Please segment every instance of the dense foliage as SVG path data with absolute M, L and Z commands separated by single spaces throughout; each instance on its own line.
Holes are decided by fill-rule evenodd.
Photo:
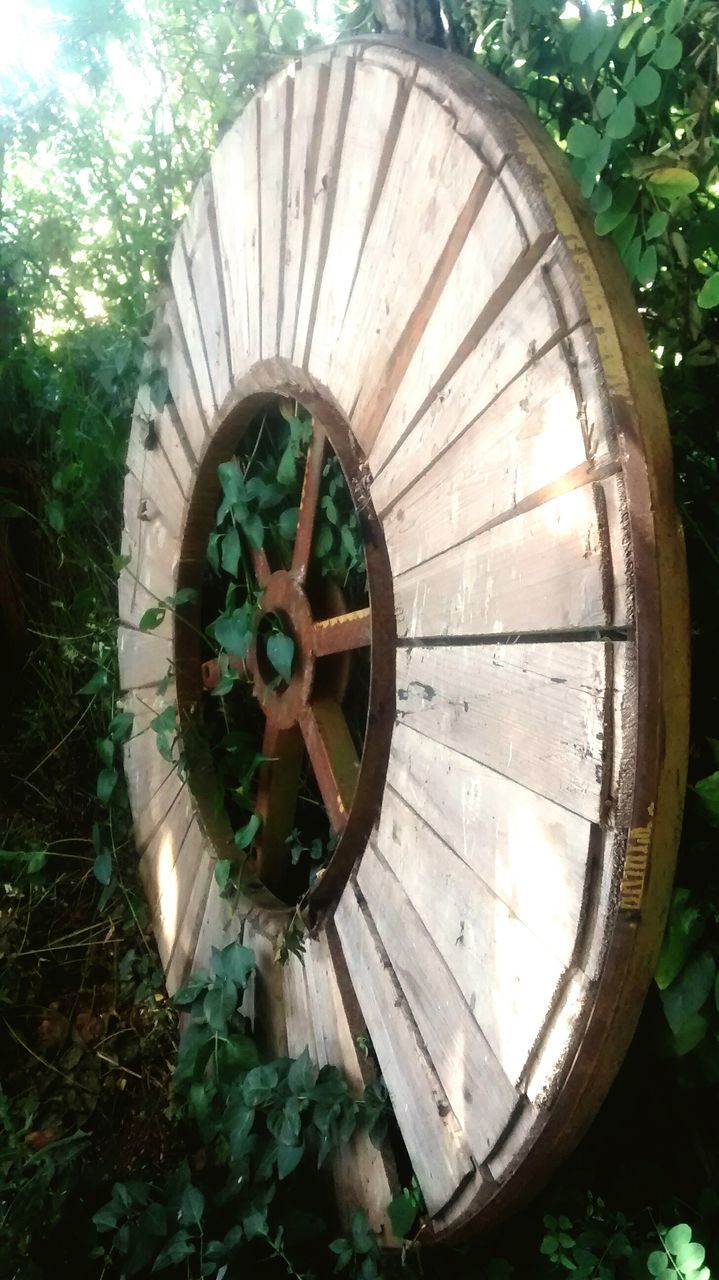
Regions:
M 319 20 L 282 3 L 257 9 L 254 0 L 52 0 L 58 35 L 54 74 L 45 81 L 16 70 L 5 80 L 0 105 L 0 371 L 4 419 L 0 452 L 0 589 L 3 696 L 13 704 L 0 733 L 3 902 L 0 920 L 2 1055 L 0 1086 L 0 1274 L 28 1278 L 56 1272 L 111 1276 L 128 1273 L 129 1255 L 179 1275 L 221 1272 L 231 1251 L 272 1273 L 380 1275 L 387 1269 L 362 1221 L 327 1254 L 327 1232 L 295 1246 L 298 1208 L 280 1174 L 276 1144 L 296 1150 L 300 1133 L 315 1164 L 324 1122 L 309 1066 L 280 1066 L 264 1101 L 248 1095 L 247 1075 L 239 1076 L 234 1102 L 211 1078 L 192 1079 L 192 1036 L 171 1089 L 178 1023 L 165 995 L 138 885 L 118 753 L 131 726 L 115 703 L 115 600 L 122 463 L 143 341 L 174 226 L 220 132 L 284 54 L 320 40 Z M 633 282 L 659 368 L 674 440 L 679 501 L 686 528 L 692 592 L 695 701 L 689 796 L 677 887 L 656 984 L 632 1052 L 602 1115 L 572 1161 L 535 1206 L 487 1244 L 424 1259 L 425 1273 L 489 1278 L 575 1274 L 587 1280 L 648 1275 L 706 1277 L 719 1245 L 719 1176 L 716 1086 L 719 1081 L 719 879 L 715 864 L 719 803 L 719 708 L 716 658 L 719 525 L 715 392 L 719 360 L 719 227 L 718 74 L 719 8 L 714 0 L 629 0 L 627 4 L 555 0 L 445 0 L 448 44 L 493 71 L 519 92 L 568 154 L 601 233 L 614 239 Z M 253 1182 L 255 1217 L 228 1243 L 222 1196 L 227 1150 L 247 1125 L 274 1154 Z M 233 974 L 216 973 L 194 992 L 196 1044 L 232 1024 L 247 1072 L 258 1069 L 232 998 Z M 379 26 L 370 5 L 343 4 L 339 22 L 346 31 Z M 338 1127 L 345 1136 L 358 1114 L 335 1079 Z M 252 1121 L 227 1128 L 225 1107 L 256 1103 Z M 269 1186 L 273 1202 L 271 1222 L 259 1220 Z M 409 1231 L 416 1206 L 409 1191 L 403 1225 Z M 391 1265 L 415 1267 L 416 1248 Z

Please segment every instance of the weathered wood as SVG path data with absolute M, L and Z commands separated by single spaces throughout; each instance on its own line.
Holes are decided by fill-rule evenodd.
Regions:
M 182 490 L 163 450 L 155 436 L 154 425 L 155 415 L 148 388 L 144 388 L 137 401 L 129 440 L 126 464 L 128 469 L 135 477 L 139 484 L 141 498 L 148 498 L 161 514 L 171 534 L 179 536 L 183 522 L 185 502 Z
M 229 338 L 224 280 L 219 258 L 219 247 L 212 181 L 208 173 L 197 186 L 183 227 L 180 240 L 184 251 L 184 258 L 200 332 L 203 353 L 215 404 L 221 405 L 230 388 Z
M 170 640 L 159 637 L 151 632 L 140 632 L 121 626 L 118 633 L 118 645 L 120 686 L 122 690 L 137 689 L 156 685 L 164 679 L 171 667 L 172 657 L 172 646 Z
M 167 376 L 170 395 L 190 448 L 196 459 L 202 455 L 207 437 L 207 423 L 202 404 L 201 395 L 188 353 L 176 300 L 171 294 L 165 301 L 161 312 L 157 342 L 158 359 Z
M 278 341 L 284 301 L 283 281 L 286 243 L 288 175 L 290 152 L 290 136 L 293 119 L 294 75 L 280 75 L 272 80 L 261 96 L 259 135 L 261 254 L 260 277 L 261 353 L 266 359 L 278 354 Z
M 387 783 L 419 817 L 465 863 L 494 895 L 566 966 L 571 962 L 581 924 L 592 829 L 586 820 L 453 749 L 401 724 L 396 726 Z
M 390 514 L 386 527 L 388 547 L 394 572 L 398 636 L 410 638 L 577 630 L 624 625 L 627 619 L 623 548 L 613 564 L 605 530 L 607 490 L 617 510 L 616 480 L 573 489 L 472 536 L 472 530 L 482 525 L 483 512 L 476 490 L 490 487 L 491 475 L 464 457 L 451 490 L 439 495 L 426 483 L 412 503 L 413 491 Z M 450 465 L 451 450 L 443 461 Z
M 499 1098 L 494 1113 L 487 1104 L 486 1124 L 495 1141 L 509 1118 L 507 1083 L 516 1084 L 547 1016 L 547 1010 L 562 980 L 563 966 L 542 939 L 538 938 L 451 849 L 423 823 L 396 794 L 386 793 L 376 846 L 395 875 L 448 968 L 433 973 L 433 987 L 436 999 L 446 998 L 451 973 L 494 1055 L 472 1056 L 483 1077 L 483 1089 Z M 470 1091 L 479 1098 L 483 1092 L 477 1088 Z M 365 858 L 359 875 L 363 881 Z
M 460 1136 L 449 1102 L 429 1060 L 422 1040 L 363 904 L 349 886 L 338 904 L 335 921 L 348 970 L 379 1061 L 401 1131 L 429 1211 L 433 1214 L 447 1204 L 472 1169 L 470 1154 Z
M 544 644 L 517 643 L 453 646 L 417 646 L 399 651 L 397 667 L 397 713 L 400 721 L 433 739 L 451 746 L 594 822 L 604 818 L 605 736 L 611 735 L 616 712 L 621 706 L 621 689 L 617 686 L 613 708 L 606 712 L 607 662 L 613 661 L 615 644 L 594 642 L 551 642 Z
M 218 406 L 192 279 L 188 257 L 187 241 L 194 242 L 193 229 L 197 223 L 199 214 L 198 205 L 206 204 L 207 190 L 212 184 L 207 176 L 199 185 L 194 197 L 187 223 L 175 243 L 170 264 L 170 275 L 186 349 L 199 396 L 199 401 L 205 420 L 209 424 L 215 416 Z M 209 332 L 213 323 L 210 319 L 207 327 Z M 215 305 L 218 309 L 219 299 L 215 299 Z

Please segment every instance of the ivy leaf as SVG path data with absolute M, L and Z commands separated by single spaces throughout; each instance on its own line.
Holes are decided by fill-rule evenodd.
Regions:
M 252 513 L 247 515 L 243 522 L 242 528 L 252 547 L 257 550 L 261 549 L 264 543 L 264 539 L 265 531 L 263 522 L 258 513 Z
M 652 60 L 656 66 L 663 70 L 668 70 L 673 68 L 680 62 L 683 51 L 682 41 L 674 35 L 668 34 L 663 37 L 655 53 Z
M 393 1197 L 388 1207 L 390 1220 L 394 1234 L 400 1239 L 406 1239 L 417 1217 L 417 1207 L 413 1197 L 408 1190 L 403 1189 Z
M 239 847 L 243 849 L 247 848 L 251 843 L 260 827 L 261 821 L 260 815 L 254 813 L 245 825 L 234 833 L 234 843 Z
M 319 559 L 325 558 L 332 549 L 334 539 L 332 530 L 329 524 L 323 523 L 319 529 L 315 539 L 314 552 Z
M 269 637 L 266 647 L 267 657 L 275 670 L 288 684 L 292 677 L 292 666 L 295 650 L 295 643 L 293 639 L 280 632 L 275 632 Z
M 152 1269 L 153 1272 L 162 1270 L 181 1261 L 195 1253 L 195 1247 L 184 1229 L 175 1234 L 157 1256 Z
M 231 979 L 239 988 L 244 988 L 255 967 L 255 957 L 253 951 L 236 941 L 220 949 L 212 947 L 212 965 L 216 974 Z
M 317 1077 L 317 1071 L 310 1059 L 308 1049 L 305 1048 L 299 1058 L 294 1061 L 288 1073 L 287 1081 L 289 1089 L 295 1094 L 305 1094 L 314 1087 Z
M 118 743 L 124 741 L 130 733 L 134 720 L 134 715 L 130 712 L 120 711 L 115 714 L 110 722 L 108 729 L 108 733 L 113 742 Z
M 203 1015 L 208 1025 L 213 1031 L 224 1032 L 227 1024 L 237 1006 L 238 996 L 237 987 L 230 979 L 224 978 L 207 992 L 203 1004 Z
M 193 588 L 186 587 L 181 589 L 174 595 L 166 598 L 165 603 L 168 607 L 176 608 L 189 603 L 198 603 L 199 599 L 199 592 Z
M 164 734 L 176 731 L 177 721 L 177 712 L 175 707 L 171 705 L 164 708 L 163 711 L 156 716 L 150 721 L 149 726 L 156 734 Z
M 647 1259 L 647 1270 L 651 1276 L 657 1277 L 669 1267 L 669 1259 L 667 1254 L 663 1251 L 653 1251 Z
M 719 272 L 714 272 L 705 282 L 697 297 L 697 303 L 700 308 L 708 310 L 719 306 Z M 719 787 L 717 787 L 716 816 L 714 825 L 719 825 Z M 698 783 L 696 789 L 700 794 L 699 789 L 703 784 Z M 706 778 L 705 782 L 710 781 Z
M 671 985 L 662 994 L 662 1001 L 667 1022 L 675 1035 L 679 1035 L 686 1022 L 700 1011 L 713 990 L 717 971 L 716 963 L 709 951 L 704 951 L 688 963 Z
M 214 635 L 219 645 L 228 653 L 246 658 L 252 641 L 251 610 L 248 604 L 244 604 L 229 615 L 221 615 L 213 624 Z
M 691 949 L 702 933 L 704 927 L 700 908 L 691 901 L 690 890 L 683 888 L 677 888 L 674 893 L 670 910 L 669 919 L 655 973 L 655 981 L 660 991 L 668 988 L 683 968 Z
M 161 625 L 166 615 L 166 609 L 162 606 L 148 608 L 143 614 L 140 620 L 139 627 L 140 631 L 146 632 L 155 629 Z
M 109 682 L 109 675 L 107 671 L 100 669 L 94 673 L 92 677 L 77 692 L 82 695 L 91 696 L 97 693 L 101 690 L 106 687 Z
M 198 996 L 206 991 L 212 980 L 208 971 L 204 969 L 199 969 L 191 973 L 185 984 L 175 993 L 172 999 L 173 1004 L 180 1006 L 192 1005 Z
M 222 538 L 221 549 L 221 568 L 233 578 L 237 577 L 241 551 L 240 534 L 234 525 Z
M 285 539 L 290 541 L 295 537 L 296 531 L 299 508 L 291 508 L 283 511 L 280 515 L 278 525 L 280 535 Z
M 600 135 L 592 126 L 581 122 L 576 122 L 571 127 L 567 136 L 567 149 L 571 155 L 580 158 L 588 158 L 597 148 L 601 141 Z
M 286 447 L 281 457 L 277 472 L 277 482 L 287 488 L 291 487 L 295 484 L 296 470 L 296 461 L 295 450 L 291 440 Z
M 182 1198 L 180 1212 L 181 1221 L 189 1225 L 199 1225 L 202 1220 L 205 1204 L 204 1196 L 201 1190 L 189 1183 L 185 1188 Z
M 108 805 L 118 780 L 118 771 L 114 768 L 103 768 L 98 775 L 96 789 L 97 798 L 104 804 Z
M 655 67 L 648 65 L 643 67 L 629 86 L 628 91 L 635 104 L 639 106 L 647 106 L 654 102 L 659 96 L 662 86 L 661 78 Z
M 109 738 L 96 740 L 96 745 L 99 756 L 103 764 L 107 767 L 111 767 L 114 761 L 114 756 L 115 746 L 113 741 Z
M 210 535 L 208 540 L 207 557 L 208 563 L 215 573 L 219 575 L 220 569 L 219 553 L 220 535 L 217 531 L 213 531 Z
M 646 179 L 648 185 L 656 194 L 668 199 L 672 199 L 693 193 L 699 187 L 699 181 L 695 174 L 684 168 L 671 166 L 653 170 Z
M 218 466 L 217 472 L 222 491 L 230 509 L 234 509 L 246 501 L 246 488 L 243 474 L 239 463 L 233 459 Z
M 304 1153 L 304 1144 L 293 1146 L 289 1146 L 282 1143 L 278 1143 L 277 1150 L 277 1160 L 278 1178 L 282 1180 L 292 1173 L 299 1164 Z
M 609 137 L 618 140 L 628 137 L 634 128 L 636 120 L 636 115 L 634 101 L 627 95 L 621 100 L 607 121 L 606 129 Z
M 98 882 L 105 887 L 110 883 L 112 876 L 112 855 L 109 849 L 103 849 L 96 857 L 93 864 L 93 873 Z

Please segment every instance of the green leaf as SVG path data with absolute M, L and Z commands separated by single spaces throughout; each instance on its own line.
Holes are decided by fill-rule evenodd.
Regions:
M 295 483 L 296 471 L 296 457 L 293 443 L 291 440 L 286 447 L 279 462 L 277 473 L 277 482 L 288 488 L 292 487 Z
M 195 1252 L 195 1248 L 186 1231 L 182 1230 L 174 1235 L 165 1247 L 156 1257 L 152 1270 L 154 1272 L 178 1263 Z
M 130 712 L 120 711 L 115 714 L 110 722 L 108 729 L 109 736 L 113 742 L 118 743 L 123 742 L 129 734 L 132 728 L 134 720 L 134 715 Z
M 278 1143 L 277 1150 L 277 1166 L 279 1179 L 282 1180 L 295 1170 L 301 1161 L 305 1149 L 304 1144 L 296 1145 L 287 1145 L 282 1143 Z
M 317 1071 L 310 1059 L 308 1050 L 306 1047 L 300 1056 L 292 1064 L 288 1073 L 287 1084 L 293 1094 L 305 1094 L 314 1087 L 317 1076 Z
M 620 49 L 624 49 L 628 47 L 636 33 L 640 30 L 644 23 L 644 15 L 641 12 L 628 19 L 619 36 L 618 43 Z
M 669 1267 L 669 1259 L 667 1255 L 664 1251 L 654 1251 L 649 1256 L 647 1260 L 647 1269 L 650 1275 L 655 1277 L 660 1276 L 663 1271 Z
M 654 193 L 667 199 L 674 199 L 680 196 L 693 193 L 699 187 L 699 180 L 690 170 L 673 166 L 655 169 L 646 178 L 647 183 Z
M 705 282 L 697 297 L 697 303 L 700 308 L 708 310 L 719 306 L 719 272 L 714 272 Z M 719 826 L 719 783 L 715 789 L 716 793 L 710 807 L 714 824 Z M 706 795 L 699 790 L 704 784 L 698 783 L 695 789 L 706 802 Z M 719 774 L 714 774 L 715 778 L 719 779 Z M 704 779 L 705 784 L 711 779 Z
M 656 101 L 661 91 L 662 85 L 661 78 L 655 67 L 648 65 L 641 69 L 629 86 L 628 92 L 637 106 L 646 106 Z
M 662 994 L 662 1001 L 666 1018 L 672 1031 L 677 1036 L 688 1019 L 700 1011 L 713 990 L 717 969 L 716 963 L 710 952 L 704 951 L 690 961 L 673 982 Z
M 96 745 L 99 756 L 103 764 L 107 767 L 111 767 L 114 761 L 115 743 L 109 738 L 103 739 L 96 739 Z
M 175 732 L 177 725 L 177 711 L 174 706 L 168 705 L 163 711 L 153 718 L 149 723 L 149 727 L 157 734 Z
M 143 614 L 139 623 L 139 630 L 145 632 L 155 629 L 162 624 L 166 615 L 166 610 L 163 606 L 149 607 Z
M 596 103 L 596 109 L 599 116 L 604 119 L 610 115 L 614 110 L 617 104 L 617 94 L 615 90 L 609 86 L 604 86 L 597 96 Z
M 242 523 L 243 530 L 253 548 L 257 550 L 261 549 L 264 543 L 265 530 L 263 522 L 258 513 L 247 514 Z
M 390 1220 L 394 1234 L 400 1239 L 407 1238 L 417 1217 L 417 1207 L 411 1193 L 407 1190 L 403 1189 L 393 1197 L 389 1204 L 388 1209 Z
M 672 33 L 664 36 L 654 54 L 652 60 L 656 66 L 663 70 L 669 70 L 677 66 L 683 55 L 683 46 L 681 40 Z
M 98 775 L 96 789 L 97 798 L 104 804 L 108 804 L 118 781 L 118 771 L 114 768 L 103 768 Z
M 230 979 L 239 987 L 244 989 L 248 980 L 255 968 L 255 956 L 252 950 L 236 941 L 220 949 L 212 947 L 212 964 L 214 972 L 219 976 L 224 976 Z
M 667 32 L 672 31 L 681 21 L 684 15 L 685 4 L 685 0 L 669 0 L 664 13 L 664 27 Z
M 45 504 L 45 512 L 48 522 L 53 530 L 57 533 L 63 532 L 65 525 L 65 510 L 63 505 L 58 499 L 52 499 Z
M 203 1216 L 205 1204 L 204 1196 L 200 1189 L 188 1183 L 182 1197 L 180 1215 L 182 1222 L 191 1226 L 200 1224 Z
M 608 136 L 617 140 L 623 139 L 629 136 L 635 126 L 636 118 L 635 106 L 631 97 L 625 96 L 619 103 L 608 119 L 606 129 Z
M 243 504 L 246 498 L 246 493 L 244 477 L 239 463 L 233 459 L 218 466 L 217 473 L 224 496 L 231 510 Z
M 199 592 L 193 588 L 186 587 L 181 589 L 174 595 L 166 598 L 165 603 L 168 607 L 177 608 L 186 604 L 199 602 Z
M 690 1226 L 685 1223 L 680 1223 L 668 1231 L 664 1237 L 665 1248 L 675 1255 L 679 1249 L 689 1243 L 692 1237 L 692 1231 Z
M 237 577 L 241 551 L 240 535 L 236 527 L 232 527 L 224 536 L 221 543 L 221 568 L 233 578 Z
M 101 669 L 96 671 L 93 675 L 78 691 L 79 694 L 90 696 L 97 693 L 108 685 L 109 681 L 109 675 L 107 671 Z
M 706 1251 L 703 1245 L 698 1242 L 687 1242 L 675 1250 L 675 1260 L 682 1273 L 688 1278 L 692 1272 L 698 1272 L 704 1263 Z
M 679 887 L 674 893 L 667 927 L 655 974 L 655 981 L 660 990 L 665 990 L 674 980 L 684 966 L 691 949 L 703 932 L 703 924 L 700 908 L 692 902 L 689 890 Z
M 667 212 L 663 211 L 655 211 L 650 218 L 646 228 L 645 237 L 648 240 L 655 239 L 663 235 L 667 228 L 669 220 L 669 216 Z
M 252 612 L 247 602 L 229 615 L 221 615 L 213 625 L 214 635 L 219 645 L 228 653 L 246 658 L 252 641 Z
M 295 650 L 295 643 L 292 638 L 280 632 L 275 632 L 269 637 L 266 647 L 267 657 L 275 671 L 289 684 L 292 677 L 292 666 Z
M 658 33 L 656 27 L 650 24 L 646 26 L 640 39 L 637 48 L 638 55 L 642 57 L 654 52 L 658 41 Z
M 93 873 L 98 882 L 105 887 L 111 882 L 113 866 L 111 850 L 103 849 L 96 857 L 93 864 Z
M 571 126 L 567 136 L 567 149 L 571 155 L 581 158 L 588 158 L 597 148 L 601 141 L 601 137 L 593 127 L 582 122 L 577 122 Z
M 198 969 L 190 975 L 186 982 L 175 994 L 172 998 L 172 1003 L 179 1006 L 192 1005 L 198 996 L 207 990 L 212 980 L 208 971 L 204 969 Z
M 210 1028 L 218 1032 L 224 1032 L 228 1021 L 237 1007 L 238 993 L 235 985 L 230 979 L 224 979 L 211 988 L 205 996 L 203 1004 L 203 1014 Z
M 621 255 L 624 256 L 630 244 L 633 240 L 638 221 L 638 214 L 632 213 L 623 220 L 613 234 L 614 241 Z
M 323 523 L 320 527 L 316 535 L 314 543 L 314 553 L 320 559 L 325 558 L 332 549 L 334 540 L 333 533 L 329 524 Z
M 613 191 L 611 206 L 598 214 L 595 220 L 595 229 L 598 235 L 605 235 L 613 231 L 620 225 L 632 208 L 636 200 L 639 189 L 637 184 L 631 181 L 624 181 Z
M 641 256 L 636 273 L 636 277 L 639 283 L 646 286 L 652 284 L 656 276 L 658 267 L 657 251 L 653 245 L 646 248 Z
M 291 508 L 283 511 L 280 515 L 278 524 L 280 535 L 285 539 L 289 541 L 293 540 L 296 534 L 297 520 L 299 512 L 299 508 Z
M 243 849 L 247 848 L 251 843 L 260 827 L 261 821 L 260 814 L 254 813 L 243 827 L 234 832 L 234 844 Z

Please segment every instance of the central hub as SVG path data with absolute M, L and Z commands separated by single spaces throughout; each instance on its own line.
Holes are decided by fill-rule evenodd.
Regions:
M 298 721 L 310 700 L 314 671 L 314 620 L 305 592 L 290 572 L 281 569 L 270 576 L 263 594 L 255 626 L 252 644 L 247 659 L 247 666 L 253 680 L 254 692 L 268 719 L 272 720 L 278 728 L 288 729 Z M 294 646 L 289 680 L 277 677 L 268 649 L 268 637 L 277 633 L 278 624 L 282 634 L 291 638 Z

